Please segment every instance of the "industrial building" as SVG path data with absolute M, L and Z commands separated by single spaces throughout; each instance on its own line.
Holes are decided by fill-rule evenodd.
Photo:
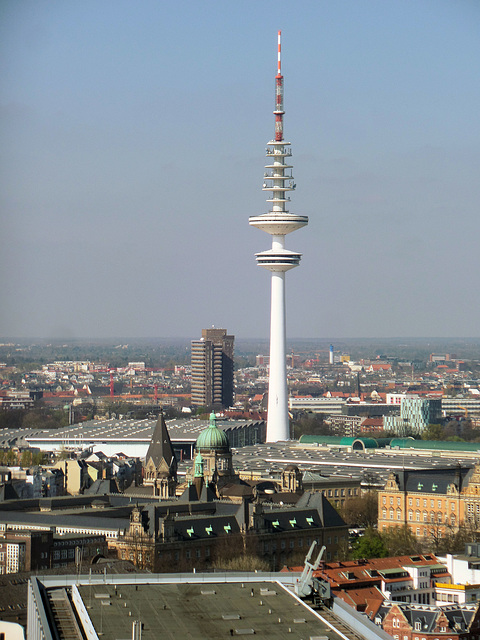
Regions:
M 126 457 L 134 457 L 145 458 L 157 421 L 153 419 L 138 420 L 132 419 L 110 419 L 108 420 L 92 420 L 54 430 L 44 431 L 18 431 L 5 433 L 5 444 L 11 446 L 14 441 L 19 447 L 23 441 L 28 446 L 54 452 L 65 451 L 79 451 L 90 449 L 95 452 L 102 451 L 107 457 L 121 454 Z M 169 435 L 178 460 L 191 459 L 195 442 L 198 436 L 207 425 L 206 420 L 194 419 L 167 420 Z M 261 420 L 227 420 L 217 419 L 217 427 L 225 432 L 231 446 L 238 447 L 265 442 L 265 423 Z

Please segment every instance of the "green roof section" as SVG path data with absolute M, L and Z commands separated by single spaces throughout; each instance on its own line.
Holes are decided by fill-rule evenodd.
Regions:
M 480 442 L 466 442 L 444 441 L 434 441 L 416 440 L 409 438 L 393 438 L 390 443 L 391 448 L 397 447 L 403 449 L 433 450 L 450 451 L 480 451 Z
M 417 440 L 411 437 L 399 438 L 391 438 L 351 437 L 330 436 L 316 435 L 302 435 L 299 441 L 300 444 L 311 444 L 328 445 L 344 447 L 351 447 L 355 449 L 393 448 L 459 452 L 480 452 L 480 442 L 433 441 Z
M 299 442 L 305 444 L 335 444 L 339 445 L 344 438 L 339 436 L 307 435 L 301 435 Z

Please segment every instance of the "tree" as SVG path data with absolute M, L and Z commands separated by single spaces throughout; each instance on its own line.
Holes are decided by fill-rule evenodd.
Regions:
M 23 468 L 27 468 L 31 466 L 32 464 L 32 458 L 33 460 L 32 452 L 27 449 L 22 452 L 20 459 L 20 466 Z
M 409 526 L 406 524 L 400 527 L 390 527 L 382 532 L 382 539 L 388 551 L 388 555 L 392 556 L 417 554 L 422 552 L 421 543 L 415 536 Z
M 368 527 L 362 537 L 352 545 L 352 554 L 354 559 L 387 557 L 389 555 L 388 550 L 382 539 L 382 537 L 374 527 Z
M 444 439 L 444 434 L 442 425 L 438 424 L 429 424 L 427 428 L 423 431 L 422 436 L 422 440 L 431 441 L 438 441 Z
M 344 504 L 340 509 L 340 514 L 345 521 L 350 526 L 367 527 L 371 527 L 377 524 L 378 518 L 378 497 L 376 491 L 369 491 L 358 497 L 347 498 Z
M 301 435 L 330 435 L 331 431 L 329 426 L 324 422 L 324 418 L 322 414 L 306 413 L 297 419 L 293 424 L 295 439 L 299 439 Z

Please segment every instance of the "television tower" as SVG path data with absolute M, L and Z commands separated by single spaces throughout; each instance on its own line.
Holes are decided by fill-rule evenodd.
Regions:
M 272 236 L 272 249 L 256 254 L 257 264 L 271 272 L 271 306 L 269 382 L 266 442 L 286 441 L 290 438 L 288 407 L 288 397 L 286 371 L 286 332 L 285 309 L 285 272 L 297 266 L 301 258 L 301 254 L 285 249 L 285 235 L 308 225 L 308 217 L 292 214 L 285 208 L 290 199 L 287 193 L 296 189 L 292 173 L 292 165 L 286 164 L 286 159 L 292 155 L 289 142 L 285 141 L 283 135 L 283 117 L 284 113 L 283 94 L 283 77 L 281 73 L 281 32 L 278 31 L 278 64 L 275 82 L 275 135 L 266 148 L 267 164 L 265 168 L 263 190 L 272 193 L 267 200 L 271 205 L 271 210 L 267 213 L 249 218 L 249 224 L 266 232 Z

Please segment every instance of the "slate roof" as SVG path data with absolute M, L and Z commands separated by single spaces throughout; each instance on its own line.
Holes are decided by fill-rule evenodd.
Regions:
M 176 472 L 176 460 L 175 455 L 164 418 L 163 411 L 161 411 L 158 418 L 145 458 L 146 464 L 151 457 L 156 469 L 164 459 L 169 468 Z
M 112 478 L 113 479 L 99 479 L 94 482 L 84 493 L 90 495 L 106 495 L 112 493 L 120 493 L 118 487 L 116 480 Z
M 340 515 L 323 494 L 316 492 L 305 492 L 300 498 L 296 504 L 296 509 L 301 509 L 305 507 L 317 509 L 320 515 L 322 525 L 327 528 L 332 527 L 345 527 L 347 526 Z
M 433 633 L 438 624 L 440 615 L 444 614 L 448 621 L 449 631 L 466 632 L 476 611 L 478 604 L 455 604 L 442 607 L 427 605 L 421 605 L 409 604 L 398 602 L 385 602 L 378 611 L 376 615 L 383 621 L 393 606 L 399 607 L 412 629 L 426 633 Z
M 184 518 L 176 519 L 174 523 L 175 533 L 183 540 L 205 539 L 239 533 L 240 529 L 239 523 L 234 515 L 228 516 L 216 516 Z
M 468 481 L 473 472 L 472 468 L 458 467 L 447 467 L 439 469 L 427 469 L 415 471 L 401 471 L 396 474 L 400 490 L 412 493 L 435 493 L 445 495 L 450 484 L 454 484 L 460 490 Z

